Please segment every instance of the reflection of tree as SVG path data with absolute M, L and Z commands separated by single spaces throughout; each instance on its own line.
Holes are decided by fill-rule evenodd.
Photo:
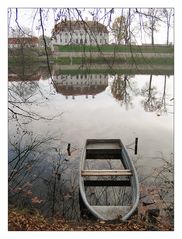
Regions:
M 19 126 L 23 122 L 19 120 L 26 119 L 27 123 L 33 120 L 45 119 L 46 120 L 51 120 L 61 115 L 61 114 L 55 116 L 50 118 L 39 114 L 38 109 L 39 104 L 43 102 L 48 100 L 47 94 L 44 93 L 39 86 L 39 82 L 37 82 L 41 79 L 42 73 L 45 78 L 48 74 L 47 68 L 42 68 L 32 65 L 30 71 L 30 65 L 28 68 L 25 63 L 20 66 L 10 66 L 8 70 L 9 87 L 8 88 L 8 101 L 9 119 L 14 119 L 18 122 Z M 37 98 L 34 97 L 37 95 L 41 96 Z M 50 86 L 50 94 L 52 89 Z M 37 108 L 37 110 L 34 109 Z
M 34 98 L 35 94 L 38 92 L 39 88 L 38 82 L 36 81 L 21 81 L 17 82 L 11 82 L 9 83 L 8 96 L 8 100 L 9 106 L 8 104 L 9 115 L 9 119 L 15 119 L 20 126 L 22 123 L 22 119 L 26 119 L 26 122 L 29 122 L 34 119 L 37 120 L 41 118 L 41 116 L 31 108 L 33 103 L 37 103 L 38 104 Z
M 166 113 L 167 112 L 166 97 L 166 74 L 164 77 L 164 83 L 162 95 L 161 97 L 157 97 L 157 88 L 154 86 L 152 86 L 152 75 L 150 75 L 149 85 L 148 83 L 146 86 L 145 85 L 141 91 L 141 95 L 145 97 L 145 98 L 142 102 L 142 103 L 144 107 L 145 111 L 152 112 L 156 111 L 158 116 L 160 116 L 162 112 Z
M 9 174 L 8 178 L 9 192 L 9 197 L 10 203 L 22 204 L 26 201 L 27 207 L 31 200 L 35 200 L 36 198 L 36 203 L 40 203 L 43 201 L 37 198 L 33 197 L 32 185 L 43 172 L 43 167 L 41 163 L 44 158 L 44 152 L 45 148 L 48 148 L 53 138 L 49 137 L 43 138 L 33 136 L 30 132 L 24 131 L 23 132 L 19 129 L 16 136 L 9 139 L 9 147 L 8 168 Z
M 33 80 L 39 80 L 38 78 L 36 79 L 36 76 L 41 76 L 42 79 L 47 79 L 50 77 L 50 73 L 48 70 L 46 65 L 44 66 L 43 66 L 40 64 L 33 64 L 28 65 L 24 63 L 25 64 L 9 64 L 8 71 L 8 80 L 10 81 L 14 80 L 21 81 L 27 81 L 28 79 Z M 17 78 L 13 79 L 13 77 L 11 80 L 11 76 L 13 75 L 17 75 Z M 52 66 L 51 68 L 51 73 L 52 71 Z
M 157 114 L 159 117 L 162 112 L 167 113 L 166 98 L 166 76 L 165 74 L 164 82 L 163 91 L 161 99 L 160 98 L 158 102 L 157 100 L 157 108 L 158 112 Z
M 38 81 L 41 77 L 41 73 L 39 72 L 39 68 L 35 67 L 32 65 L 30 71 L 30 67 L 27 67 L 26 64 L 22 64 L 20 67 L 20 65 L 16 66 L 10 66 L 8 70 L 9 90 L 8 88 L 9 94 L 9 101 L 14 103 L 18 101 L 24 103 L 22 102 L 27 102 L 28 99 L 33 97 L 35 93 L 39 86 L 38 83 Z M 16 97 L 16 101 L 15 99 Z
M 28 132 L 20 132 L 16 137 L 9 140 L 9 175 L 8 179 L 9 187 L 9 202 L 18 206 L 22 206 L 30 209 L 34 207 L 42 210 L 46 215 L 53 216 L 56 214 L 62 215 L 70 218 L 79 217 L 78 210 L 78 185 L 77 178 L 78 172 L 72 169 L 72 160 L 69 161 L 67 153 L 57 147 L 57 140 L 51 137 L 35 137 L 35 134 L 31 134 Z
M 24 81 L 20 81 L 22 82 L 13 83 L 9 85 L 9 90 L 12 94 L 17 95 L 21 98 L 22 101 L 23 99 L 25 103 L 29 98 L 34 96 L 36 92 L 39 87 L 38 83 L 37 81 L 33 82 L 27 81 L 28 82 Z
M 41 78 L 44 80 L 46 80 L 50 78 L 50 73 L 47 67 L 46 66 L 42 67 L 44 66 L 40 66 L 39 70 L 41 73 Z M 52 69 L 52 65 L 51 68 L 51 74 L 53 70 Z
M 141 91 L 141 95 L 145 97 L 145 98 L 142 102 L 142 103 L 144 107 L 145 111 L 150 112 L 152 112 L 156 110 L 156 95 L 157 93 L 156 88 L 154 85 L 152 88 L 152 79 L 153 75 L 150 75 L 149 83 L 145 85 Z
M 40 177 L 41 181 L 40 183 L 44 185 L 46 194 L 45 197 L 45 202 L 43 206 L 43 211 L 46 211 L 46 214 L 53 216 L 57 214 L 61 215 L 67 218 L 79 217 L 78 212 L 78 191 L 77 193 L 78 187 L 77 176 L 78 172 L 75 172 L 75 168 L 74 170 L 70 169 L 72 166 L 71 167 L 71 162 L 65 158 L 65 154 L 63 153 L 58 149 L 58 150 L 51 164 L 52 164 L 52 172 L 48 175 L 44 175 L 44 177 Z
M 120 75 L 122 76 L 117 75 L 114 79 L 113 83 L 111 87 L 111 91 L 115 99 L 117 99 L 120 103 L 121 105 L 125 105 L 128 110 L 129 106 L 132 107 L 132 94 L 137 95 L 138 93 L 138 91 L 134 82 L 132 82 L 132 81 L 128 75 Z

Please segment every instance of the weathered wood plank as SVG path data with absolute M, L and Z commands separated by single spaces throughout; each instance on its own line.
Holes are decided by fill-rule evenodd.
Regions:
M 88 143 L 86 147 L 88 149 L 121 149 L 121 146 L 119 142 L 111 141 L 108 142 L 104 140 L 101 141 L 101 139 L 99 142 L 95 141 L 91 142 Z
M 125 170 L 82 170 L 81 172 L 81 176 L 131 176 L 132 174 L 131 170 L 127 169 Z

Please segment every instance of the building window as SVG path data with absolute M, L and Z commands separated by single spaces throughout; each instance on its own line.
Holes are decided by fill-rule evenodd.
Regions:
M 85 44 L 87 44 L 87 39 L 85 39 Z
M 76 39 L 76 44 L 78 44 L 78 39 Z
M 67 43 L 67 39 L 65 39 L 65 43 Z
M 60 39 L 60 43 L 62 43 L 62 39 Z
M 100 39 L 100 43 L 102 44 L 102 39 Z

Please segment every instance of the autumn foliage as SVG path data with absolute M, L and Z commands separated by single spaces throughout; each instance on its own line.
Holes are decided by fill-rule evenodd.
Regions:
M 119 221 L 107 222 L 99 220 L 82 220 L 78 222 L 72 221 L 67 221 L 61 218 L 46 218 L 41 215 L 37 212 L 32 214 L 14 209 L 9 209 L 9 216 L 8 225 L 9 231 L 138 231 L 161 230 L 166 231 L 173 230 L 170 225 L 165 225 L 158 222 L 154 228 L 147 222 L 143 220 L 138 219 L 138 216 L 135 216 L 130 220 L 126 222 Z

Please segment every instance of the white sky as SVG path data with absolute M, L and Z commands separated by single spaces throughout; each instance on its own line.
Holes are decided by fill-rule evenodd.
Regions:
M 19 8 L 18 11 L 18 22 L 21 27 L 27 27 L 33 30 L 33 34 L 37 36 L 43 35 L 42 34 L 42 30 L 36 26 L 39 26 L 39 11 L 37 11 L 37 8 Z M 45 35 L 50 36 L 51 36 L 51 30 L 53 29 L 54 25 L 54 13 L 52 8 L 48 9 L 45 9 L 45 12 L 48 12 L 47 16 L 48 16 L 44 21 L 45 31 Z M 166 26 L 165 24 L 160 22 L 160 24 L 158 27 L 158 31 L 154 33 L 155 39 L 155 43 L 161 44 L 165 44 L 166 42 Z M 136 33 L 136 39 L 138 44 L 145 43 L 150 43 L 151 41 L 150 36 L 145 33 L 140 31 L 139 30 L 137 35 Z M 79 10 L 81 10 L 83 19 L 93 20 L 91 15 L 89 12 L 93 10 L 92 8 L 87 8 L 83 9 L 83 8 Z M 14 28 L 18 27 L 17 26 L 16 21 L 15 9 L 11 10 L 12 14 L 10 19 L 10 25 Z M 112 21 L 113 22 L 115 18 L 121 15 L 121 8 L 114 8 L 114 13 L 112 16 Z M 100 8 L 102 12 L 98 14 L 101 19 L 100 22 L 106 25 L 107 25 L 108 21 L 108 19 L 104 20 L 103 15 L 104 17 L 104 8 Z M 136 15 L 136 18 L 134 22 L 133 20 L 133 27 L 137 29 L 138 27 L 139 29 L 138 15 Z M 173 28 L 170 28 L 170 35 L 169 42 L 173 42 Z M 114 41 L 113 40 L 112 34 L 110 34 L 110 42 Z M 78 18 L 77 14 L 73 20 L 78 19 Z M 107 9 L 105 10 L 107 11 L 111 9 L 111 8 Z M 145 20 L 145 17 L 142 18 Z M 112 26 L 112 23 L 111 24 L 110 26 Z

